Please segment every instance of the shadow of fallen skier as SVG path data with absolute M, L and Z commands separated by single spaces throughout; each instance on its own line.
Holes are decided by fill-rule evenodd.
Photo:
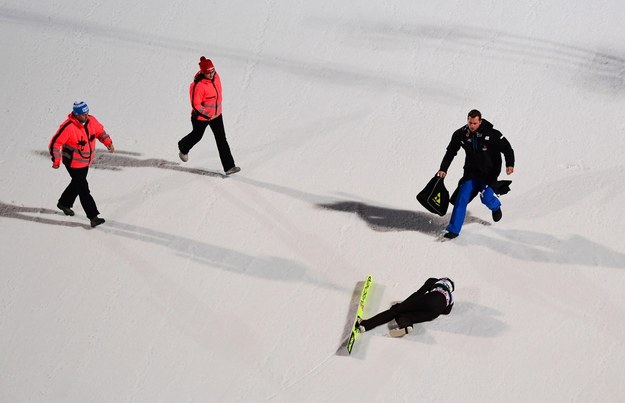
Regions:
M 448 318 L 415 324 L 413 333 L 404 339 L 424 344 L 433 345 L 437 343 L 436 332 L 442 332 L 476 338 L 496 338 L 509 328 L 508 324 L 503 320 L 503 313 L 491 307 L 464 300 L 456 300 L 452 314 Z M 398 325 L 393 321 L 387 325 L 388 329 Z
M 130 168 L 147 167 L 170 170 L 206 176 L 222 178 L 226 178 L 226 175 L 218 172 L 195 168 L 181 167 L 179 163 L 162 159 L 152 158 L 143 159 L 139 158 L 142 155 L 139 153 L 117 150 L 113 153 L 97 153 L 92 168 L 105 170 L 120 171 L 124 168 Z M 49 158 L 49 154 L 44 151 L 36 151 L 35 154 Z
M 369 227 L 376 231 L 382 232 L 397 231 L 414 231 L 433 236 L 438 236 L 444 230 L 448 223 L 448 218 L 437 216 L 429 213 L 407 210 L 401 210 L 381 207 L 355 201 L 340 201 L 331 203 L 317 204 L 317 206 L 326 209 L 357 214 L 360 218 L 366 222 Z M 467 213 L 465 223 L 478 223 L 484 225 L 491 225 L 490 223 L 481 219 L 474 217 Z

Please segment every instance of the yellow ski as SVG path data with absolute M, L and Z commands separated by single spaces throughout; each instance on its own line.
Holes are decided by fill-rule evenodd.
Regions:
M 355 341 L 359 337 L 359 333 L 356 329 L 356 325 L 358 318 L 362 318 L 364 308 L 369 290 L 372 283 L 372 275 L 369 275 L 366 280 L 364 284 L 360 295 L 360 299 L 356 315 L 353 322 L 351 334 L 348 340 L 347 345 L 347 350 L 350 355 Z

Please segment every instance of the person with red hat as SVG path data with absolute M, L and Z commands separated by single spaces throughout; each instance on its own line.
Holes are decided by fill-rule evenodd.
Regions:
M 192 109 L 191 115 L 192 131 L 178 142 L 179 154 L 180 159 L 184 162 L 188 162 L 188 153 L 202 138 L 207 126 L 210 126 L 215 138 L 221 162 L 226 175 L 230 175 L 240 171 L 239 167 L 235 165 L 226 137 L 222 115 L 222 87 L 220 78 L 211 60 L 201 56 L 199 63 L 200 70 L 196 74 L 189 90 Z
M 65 215 L 72 216 L 76 213 L 71 209 L 78 196 L 81 204 L 90 221 L 91 227 L 95 227 L 105 222 L 103 218 L 98 217 L 99 211 L 91 194 L 87 180 L 88 167 L 94 162 L 96 139 L 105 145 L 110 152 L 114 152 L 115 148 L 111 139 L 100 122 L 93 116 L 89 114 L 89 107 L 85 102 L 79 101 L 74 103 L 72 111 L 53 136 L 49 143 L 49 151 L 52 162 L 52 168 L 58 169 L 62 161 L 71 178 L 71 182 L 62 194 L 58 201 L 57 206 Z

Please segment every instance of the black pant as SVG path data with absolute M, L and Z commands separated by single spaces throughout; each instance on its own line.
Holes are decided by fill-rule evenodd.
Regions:
M 424 294 L 420 294 L 414 293 L 401 303 L 395 304 L 389 309 L 361 322 L 367 331 L 395 319 L 399 327 L 402 328 L 414 324 L 433 320 L 441 314 L 447 309 L 447 303 L 444 295 L 438 292 L 431 292 Z
M 88 183 L 87 181 L 88 167 L 80 168 L 72 168 L 66 165 L 66 168 L 72 180 L 62 194 L 58 202 L 61 205 L 65 207 L 72 207 L 77 197 L 80 197 L 80 202 L 88 218 L 91 219 L 97 217 L 99 213 L 95 201 L 91 195 Z
M 203 136 L 207 126 L 210 126 L 215 138 L 219 154 L 224 171 L 227 171 L 235 166 L 235 164 L 226 137 L 222 114 L 216 118 L 210 121 L 199 120 L 193 115 L 191 119 L 192 125 L 192 131 L 186 136 L 181 139 L 178 144 L 179 150 L 184 154 L 188 154 L 191 149 L 200 141 Z

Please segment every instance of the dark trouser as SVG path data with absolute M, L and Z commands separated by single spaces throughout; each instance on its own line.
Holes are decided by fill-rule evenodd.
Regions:
M 199 120 L 193 115 L 191 119 L 192 125 L 192 131 L 186 136 L 181 139 L 178 143 L 179 150 L 184 154 L 188 154 L 191 149 L 202 139 L 207 126 L 210 126 L 215 138 L 219 154 L 224 171 L 227 171 L 235 166 L 235 164 L 226 137 L 222 114 L 216 118 L 210 121 Z
M 402 328 L 414 324 L 433 320 L 445 311 L 447 307 L 445 296 L 438 292 L 431 292 L 419 295 L 415 293 L 402 302 L 394 305 L 389 309 L 361 322 L 367 331 L 391 321 L 395 319 L 399 327 Z
M 97 217 L 99 213 L 95 201 L 91 195 L 88 183 L 87 181 L 88 167 L 80 168 L 72 168 L 66 165 L 67 170 L 72 179 L 70 183 L 62 194 L 58 202 L 61 206 L 72 208 L 77 197 L 80 197 L 80 202 L 88 218 L 91 219 Z

